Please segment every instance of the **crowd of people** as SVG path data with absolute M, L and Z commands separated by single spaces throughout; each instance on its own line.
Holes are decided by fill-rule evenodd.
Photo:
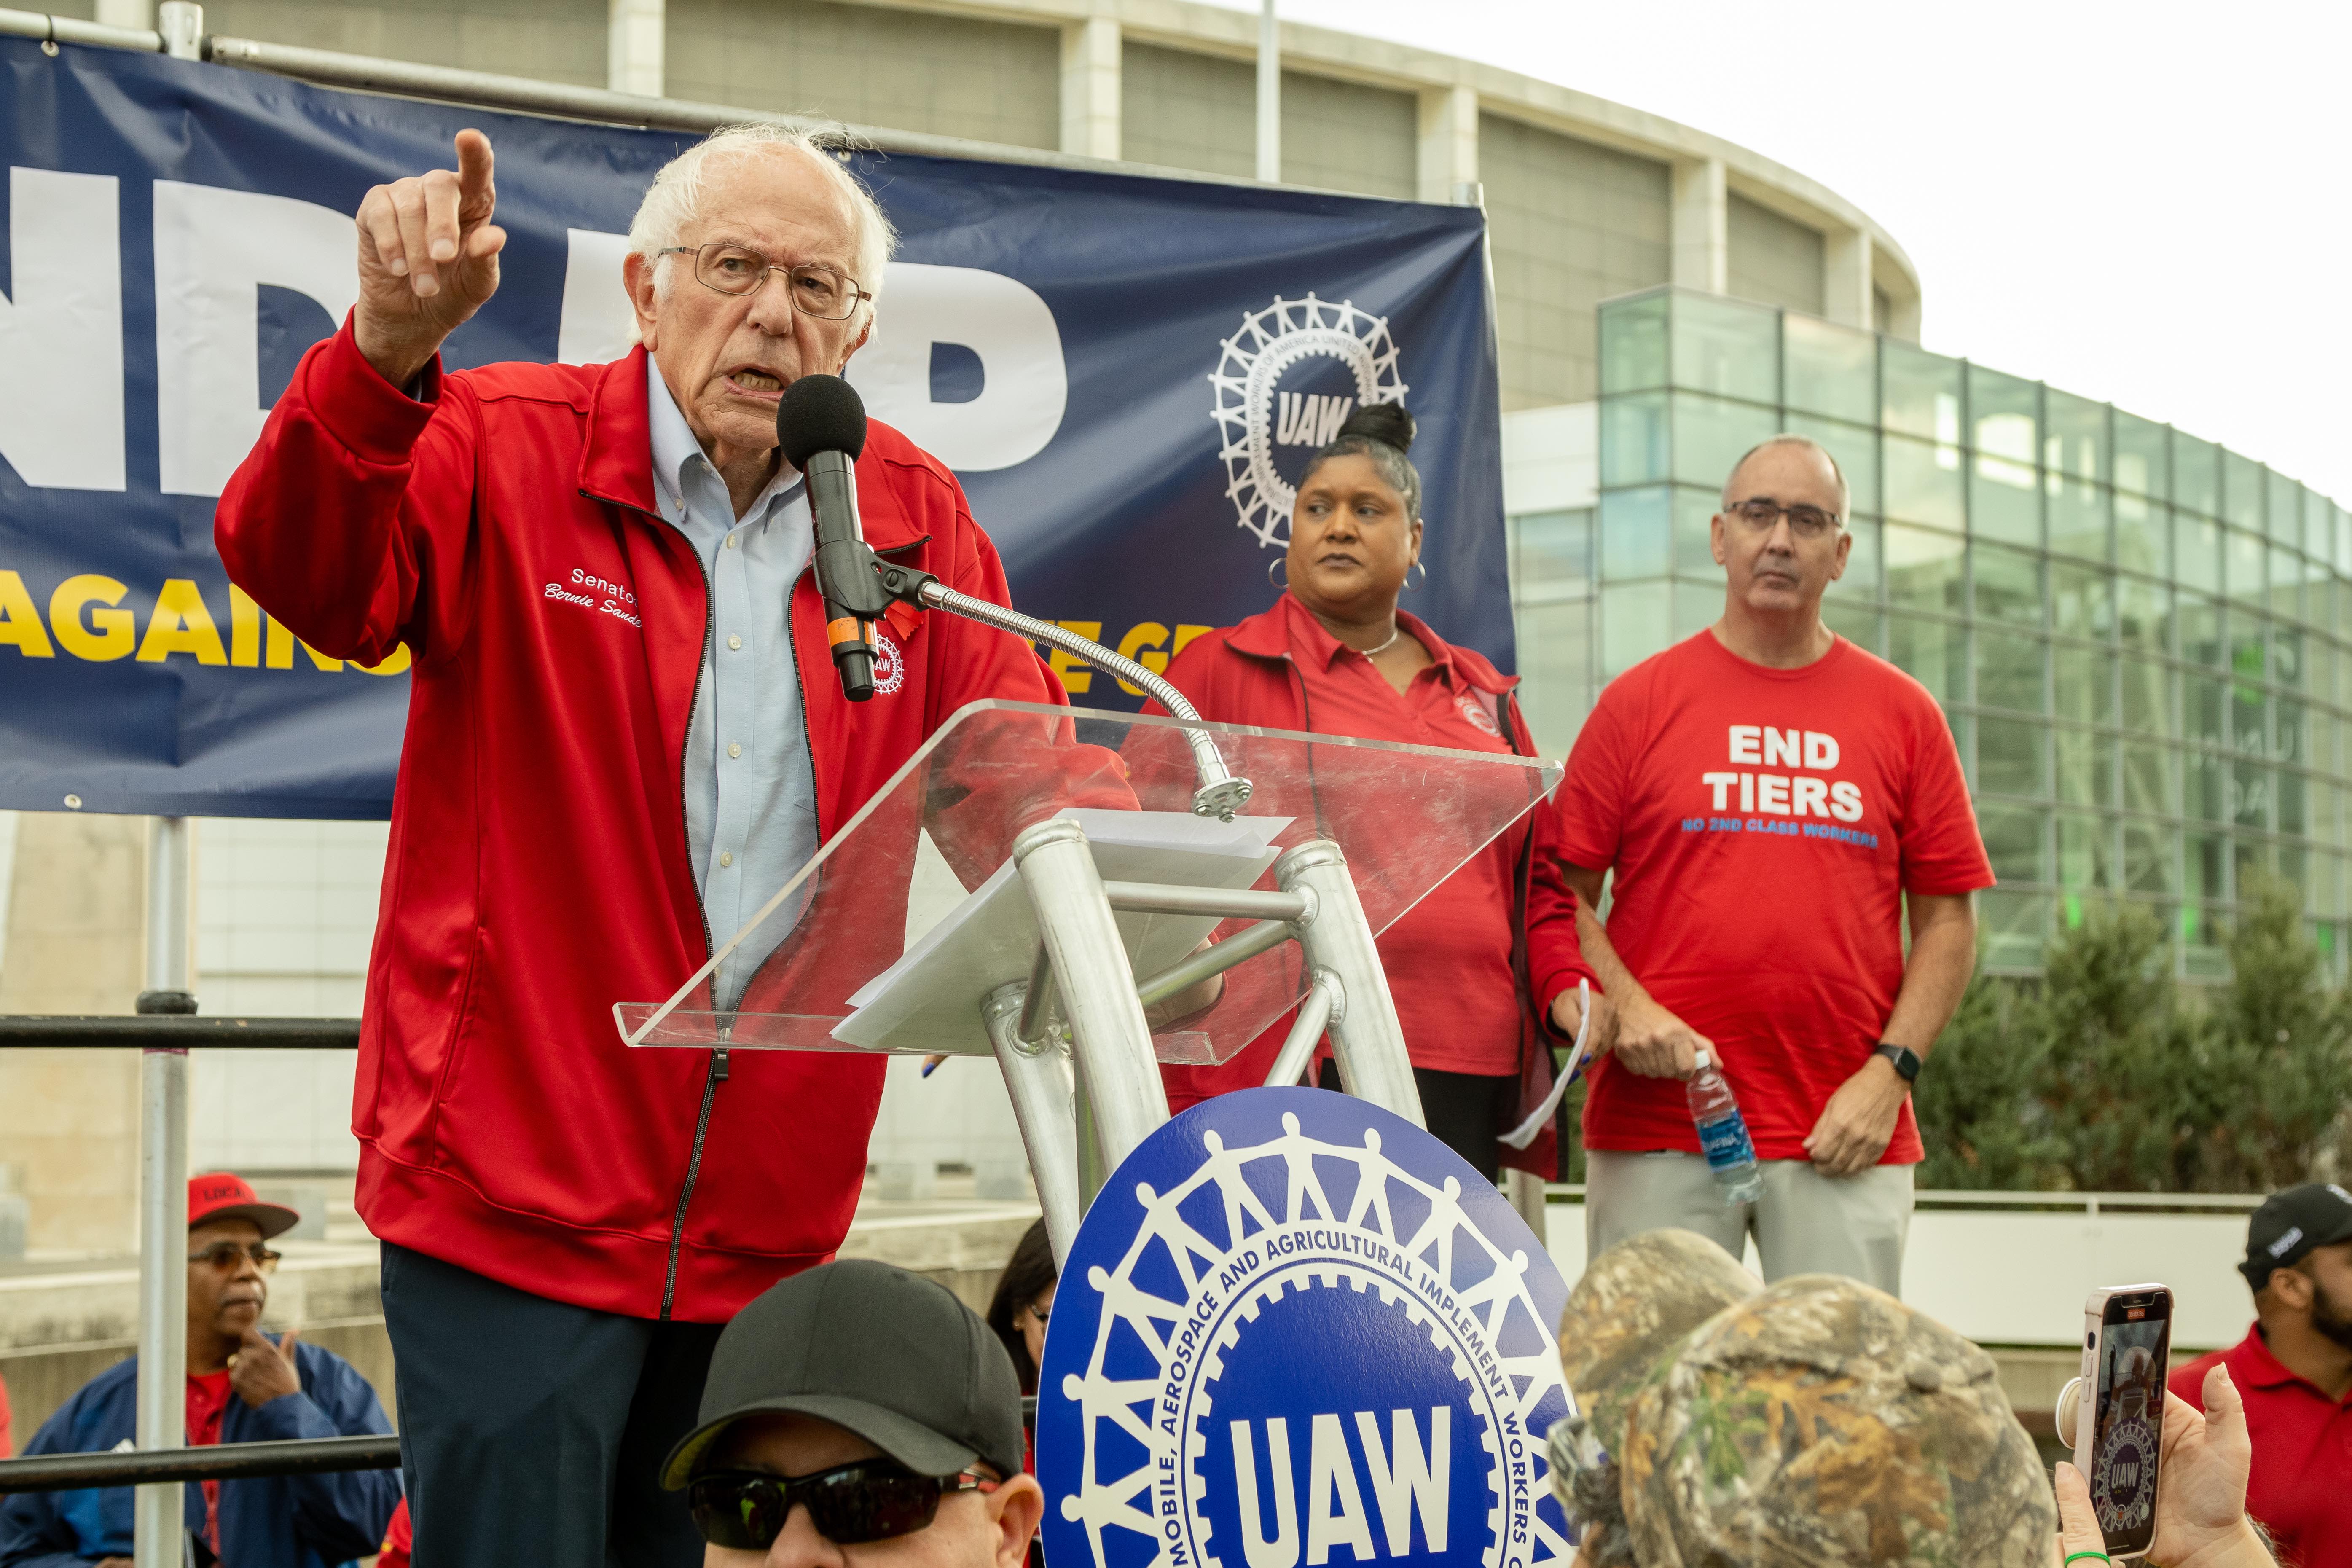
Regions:
M 868 191 L 804 136 L 764 125 L 719 132 L 665 167 L 643 201 L 622 270 L 641 345 L 614 364 L 443 367 L 441 345 L 499 287 L 494 155 L 478 132 L 457 136 L 455 164 L 370 191 L 359 212 L 359 301 L 336 334 L 306 355 L 220 502 L 215 536 L 232 580 L 321 654 L 372 663 L 406 646 L 415 673 L 355 1095 L 359 1211 L 383 1245 L 382 1300 L 399 1367 L 403 1473 L 231 1483 L 191 1490 L 189 1527 L 236 1568 L 344 1562 L 386 1542 L 436 1567 L 798 1561 L 811 1539 L 1011 1568 L 1040 1517 L 1018 1419 L 1053 1298 L 1041 1232 L 985 1324 L 936 1287 L 833 1256 L 858 1199 L 882 1063 L 858 1055 L 623 1050 L 609 1026 L 614 998 L 667 994 L 960 709 L 975 700 L 1067 700 L 1018 641 L 944 616 L 877 628 L 899 658 L 891 692 L 854 709 L 829 675 L 807 490 L 776 444 L 781 391 L 803 374 L 839 373 L 874 332 L 892 232 Z M 1709 534 L 1727 587 L 1719 620 L 1611 684 L 1576 742 L 1561 787 L 1380 937 L 1430 1128 L 1490 1179 L 1507 1162 L 1554 1176 L 1564 1139 L 1500 1142 L 1549 1091 L 1559 1048 L 1580 1037 L 1598 1056 L 1583 1112 L 1591 1297 L 1653 1237 L 1675 1235 L 1712 1310 L 1789 1323 L 1788 1356 L 1832 1321 L 1914 1341 L 1943 1382 L 1879 1378 L 1885 1397 L 1961 1399 L 1986 1455 L 2023 1477 L 2031 1455 L 1977 1353 L 1895 1303 L 1919 1144 L 1908 1097 L 1974 966 L 1972 893 L 1992 882 L 1950 731 L 1922 687 L 1825 626 L 1820 603 L 1852 551 L 1845 477 L 1817 442 L 1783 435 L 1733 463 Z M 1386 405 L 1357 409 L 1304 470 L 1269 608 L 1191 642 L 1166 672 L 1209 719 L 1507 755 L 1535 751 L 1510 679 L 1402 606 L 1427 569 L 1411 416 Z M 194 1442 L 385 1430 L 383 1411 L 346 1363 L 259 1323 L 283 1215 L 229 1177 L 203 1177 L 191 1256 L 188 1428 Z M 2296 1411 L 2339 1466 L 2352 1285 L 2336 1240 L 2285 1248 L 2256 1286 L 2263 1324 L 2207 1384 L 2189 1472 L 2244 1475 L 2239 1395 L 2289 1385 L 2336 1402 Z M 877 423 L 857 468 L 868 542 L 974 596 L 1007 601 L 1004 570 L 948 467 Z M 1580 1382 L 1596 1460 L 1573 1468 L 1594 1562 L 1766 1559 L 1643 1556 L 1643 1541 L 1748 1539 L 1675 1514 L 1626 1460 L 1620 1426 L 1675 1417 Z M 127 1552 L 128 1493 L 82 1493 L 0 1504 L 0 1567 Z M 1701 1151 L 1682 1080 L 1719 1067 L 1743 1109 L 1761 1181 L 1727 1205 Z M 130 1430 L 130 1363 L 49 1418 L 30 1452 L 110 1446 Z M 2056 1503 L 2020 1479 L 1993 1533 L 2021 1563 L 2079 1526 L 2079 1489 L 2063 1474 Z M 1265 1079 L 1283 1026 L 1223 1067 L 1165 1068 L 1172 1108 Z M 1913 1527 L 1893 1503 L 1822 1562 L 1879 1562 Z M 629 616 L 584 615 L 541 586 L 586 577 L 628 586 Z M 782 923 L 712 976 L 710 1007 L 736 1006 Z M 2197 1483 L 2174 1543 L 2224 1527 L 2223 1485 Z M 1561 1341 L 1573 1363 L 1599 1332 L 1573 1303 Z M 1724 1267 L 1753 1237 L 1764 1280 Z M 1621 1478 L 1618 1515 L 1584 1498 Z

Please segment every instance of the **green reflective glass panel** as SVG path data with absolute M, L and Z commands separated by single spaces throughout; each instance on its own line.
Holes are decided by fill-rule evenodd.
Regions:
M 1602 623 L 1602 679 L 1604 683 L 1669 646 L 1672 632 L 1667 584 L 1662 581 L 1605 586 L 1600 597 Z
M 2333 506 L 2326 498 L 2315 491 L 2305 489 L 2303 492 L 2303 548 L 2305 553 L 2320 562 L 2330 561 L 2333 553 Z
M 1970 466 L 1969 501 L 1970 531 L 1978 535 L 2029 544 L 2041 543 L 2041 512 L 2036 466 L 2040 444 L 2040 389 L 2038 384 L 1971 364 L 1968 371 L 1969 443 L 1976 455 Z
M 1605 488 L 1652 483 L 1665 479 L 1670 474 L 1672 451 L 1668 393 L 1659 391 L 1604 398 L 1599 408 L 1600 483 Z
M 2299 544 L 2301 530 L 2302 488 L 2296 481 L 2273 470 L 2264 469 L 2267 496 L 2265 511 L 2268 530 L 2273 540 L 2291 546 Z
M 2292 768 L 2280 768 L 2273 773 L 2275 823 L 2277 831 L 2284 835 L 2302 836 L 2307 832 L 2306 777 L 2301 771 Z
M 2165 746 L 2127 740 L 2122 746 L 2123 803 L 2126 809 L 2153 815 L 2174 816 L 2179 813 L 2178 779 L 2179 752 Z
M 2333 555 L 2333 563 L 2336 573 L 2352 576 L 2352 511 L 2337 506 L 2334 510 L 2335 545 Z M 2346 624 L 2339 616 L 2339 624 Z
M 2237 683 L 2231 687 L 2231 745 L 2242 756 L 2263 757 L 2268 755 L 2270 743 L 2268 734 L 2268 698 L 2260 689 Z
M 2258 534 L 2264 531 L 2265 468 L 2252 459 L 2226 449 L 2221 452 L 2221 518 L 2234 525 Z
M 2284 688 L 2300 689 L 2304 684 L 2305 633 L 2290 623 L 2273 622 L 2271 628 L 2271 678 L 2274 684 Z
M 1670 296 L 1670 338 L 1672 382 L 1675 387 L 1768 405 L 1780 401 L 1779 321 L 1776 310 L 1725 298 L 1678 291 Z
M 2105 484 L 2113 479 L 2108 451 L 2107 406 L 2051 387 L 2044 392 L 2044 465 L 2051 475 L 2086 484 Z
M 1832 631 L 1870 652 L 1884 656 L 1884 646 L 1880 615 L 1874 605 L 1858 599 L 1839 599 L 1833 595 L 1824 600 L 1822 612 L 1824 623 Z
M 2180 677 L 2183 739 L 2212 746 L 2225 745 L 2227 739 L 2227 685 L 2223 681 L 2191 668 Z
M 1974 544 L 1972 557 L 1976 614 L 1979 616 L 2037 628 L 2042 625 L 2042 564 L 2038 555 L 1984 543 Z
M 1881 525 L 1869 518 L 1856 518 L 1847 524 L 1845 531 L 1850 541 L 1843 574 L 1831 584 L 1827 593 L 1827 600 L 1874 600 L 1879 595 L 1882 542 Z
M 2109 818 L 2060 814 L 2056 819 L 2057 882 L 2067 890 L 2105 891 L 2115 887 L 2116 824 Z
M 1672 523 L 1672 492 L 1663 485 L 1602 493 L 1599 506 L 1603 580 L 1616 581 L 1664 575 L 1671 558 Z
M 1673 584 L 1672 605 L 1672 627 L 1674 640 L 1678 642 L 1706 629 L 1721 617 L 1725 602 L 1723 585 L 1677 578 Z
M 2221 607 L 2217 602 L 2181 591 L 2175 595 L 2172 622 L 2174 628 L 2173 646 L 2179 658 L 2189 662 L 2216 668 L 2222 668 L 2226 661 Z
M 2105 640 L 2114 629 L 2115 577 L 2104 569 L 2053 560 L 2048 569 L 2053 629 L 2065 636 Z
M 2220 449 L 2217 446 L 2175 430 L 2171 437 L 2174 506 L 2208 517 L 2221 517 Z
M 2233 868 L 2238 897 L 2242 900 L 2257 879 L 2276 873 L 2272 844 L 2266 838 L 2242 835 L 2232 839 Z
M 1977 647 L 1977 700 L 1982 705 L 2031 713 L 2043 712 L 2044 667 L 2047 648 L 2038 638 L 2011 635 L 1989 635 L 1979 638 Z
M 1873 334 L 1791 311 L 1783 317 L 1782 335 L 1786 404 L 1792 409 L 1843 421 L 1874 424 L 1877 411 L 1876 340 Z
M 2229 760 L 2220 753 L 2199 752 L 2184 755 L 2183 781 L 2186 797 L 2185 816 L 2206 822 L 2226 824 L 2231 816 L 2231 788 Z
M 1887 429 L 1944 446 L 1958 447 L 1961 440 L 1962 363 L 1892 339 L 1881 338 L 1882 422 Z
M 2043 849 L 2045 813 L 2039 808 L 2005 803 L 1988 803 L 1978 811 L 1979 830 L 1997 880 L 2002 884 L 2046 881 Z
M 2163 895 L 2174 891 L 2176 877 L 2173 847 L 2173 830 L 2160 825 L 2128 819 L 2123 824 L 2125 883 L 2127 889 L 2138 894 Z
M 2116 710 L 2116 661 L 2115 656 L 2104 648 L 2059 643 L 2052 644 L 2051 665 L 2053 713 L 2062 718 L 2102 726 L 2114 724 Z
M 2170 492 L 2166 426 L 2116 409 L 2113 415 L 2113 480 L 2116 489 L 2159 501 L 2168 500 Z
M 2182 972 L 2189 977 L 2201 979 L 2226 978 L 2229 971 L 2226 951 L 2227 914 L 2218 907 L 2186 905 L 2179 910 Z
M 1979 926 L 1986 966 L 1995 970 L 2021 970 L 2040 966 L 2050 931 L 2053 906 L 2049 895 L 2041 893 L 2019 893 L 1992 889 L 1978 896 Z
M 2113 737 L 2105 733 L 2062 725 L 2054 729 L 2052 736 L 2057 799 L 2064 804 L 2111 808 L 2116 803 L 2115 764 L 2116 751 Z
M 2258 613 L 2232 606 L 2227 619 L 2231 672 L 2243 683 L 2260 682 L 2265 678 L 2267 662 L 2266 642 L 2267 620 Z
M 2167 652 L 2172 600 L 2170 588 L 2163 582 L 2123 574 L 2115 579 L 2117 638 L 2127 648 L 2152 655 Z
M 2306 747 L 2306 704 L 2283 695 L 2274 699 L 2272 716 L 2273 729 L 2271 755 L 2274 761 L 2302 765 L 2312 762 Z
M 1965 631 L 1956 624 L 1890 613 L 1888 619 L 1888 658 L 1920 682 L 1941 702 L 1948 704 L 1963 700 L 1967 685 L 1967 643 Z
M 2273 771 L 2260 763 L 2240 757 L 2232 765 L 2230 795 L 2232 821 L 2241 827 L 2264 828 L 2269 826 L 2273 787 Z
M 2295 605 L 2294 590 L 2300 587 L 2302 574 L 2302 563 L 2297 552 L 2274 544 L 2266 552 L 2269 566 L 2269 582 L 2273 590 L 2284 590 L 2279 608 L 2291 613 Z
M 2199 900 L 2219 900 L 2228 897 L 2229 841 L 2225 836 L 2191 831 L 2184 836 L 2183 874 L 2185 893 Z
M 1719 607 L 1723 588 L 1723 569 L 1715 563 L 1712 542 L 1712 521 L 1720 500 L 1716 491 L 1678 485 L 1673 493 L 1674 571 L 1712 579 L 1712 591 Z
M 2223 531 L 2225 588 L 2232 599 L 2257 606 L 2265 603 L 2265 545 L 2258 536 L 2234 528 Z
M 1569 595 L 1584 595 L 1591 591 L 1593 575 L 1592 542 L 1594 511 L 1587 508 L 1518 515 L 1513 520 L 1515 593 L 1524 598 L 1554 598 Z
M 1928 443 L 1889 433 L 1882 442 L 1882 486 L 1885 515 L 1894 519 L 1956 530 L 1965 527 L 1966 506 L 1962 455 L 1958 446 Z
M 1779 418 L 1772 409 L 1677 390 L 1672 400 L 1674 477 L 1683 483 L 1700 486 L 1720 495 L 1731 476 L 1732 468 L 1743 454 L 1778 432 Z
M 1886 595 L 1890 605 L 1903 608 L 1959 614 L 1965 610 L 1965 542 L 1956 535 L 1888 522 L 1883 531 Z
M 1594 698 L 1591 642 L 1592 605 L 1589 600 L 1521 605 L 1515 617 L 1521 706 L 1540 755 L 1562 756 L 1572 744 Z
M 2115 491 L 2110 498 L 2113 508 L 2113 555 L 2117 566 L 2166 579 L 2172 575 L 2170 509 L 2126 492 Z
M 1849 493 L 1847 515 L 1874 516 L 1880 513 L 1879 441 L 1876 430 L 1802 414 L 1790 414 L 1782 426 L 1790 433 L 1806 436 L 1821 444 L 1831 454 L 1846 480 Z
M 2162 662 L 2138 658 L 2125 658 L 2120 668 L 2122 715 L 2125 727 L 2136 733 L 2153 736 L 2170 736 L 2176 733 L 2173 708 L 2174 671 Z
M 2049 793 L 2044 766 L 2044 728 L 2036 722 L 1992 714 L 1978 714 L 1976 727 L 1979 789 L 1988 793 L 2042 797 Z
M 1667 294 L 1661 292 L 1641 298 L 1605 303 L 1599 310 L 1600 360 L 1600 391 L 1604 397 L 1612 394 L 1664 387 L 1667 382 Z
M 2217 523 L 2182 512 L 2175 512 L 2174 525 L 2175 576 L 2180 585 L 2216 595 L 2223 589 L 2223 531 Z
M 2045 502 L 2049 548 L 2055 552 L 2099 562 L 2107 561 L 2110 551 L 2110 511 L 2112 494 L 2104 487 L 2052 476 L 2045 483 Z

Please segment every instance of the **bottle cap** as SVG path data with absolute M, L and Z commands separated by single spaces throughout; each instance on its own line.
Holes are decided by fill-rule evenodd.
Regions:
M 1696 1069 L 1703 1070 L 1708 1068 L 1711 1064 L 1711 1057 L 1708 1051 L 1702 1049 L 1695 1052 L 1695 1065 Z

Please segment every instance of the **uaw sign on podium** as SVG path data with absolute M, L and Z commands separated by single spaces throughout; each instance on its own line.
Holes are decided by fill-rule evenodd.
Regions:
M 1062 1271 L 1040 1379 L 1036 1463 L 1048 1495 L 1045 1549 L 1055 1568 L 1297 1568 L 1391 1559 L 1521 1568 L 1573 1556 L 1548 1479 L 1542 1437 L 1569 1405 L 1553 1334 L 1566 1290 L 1544 1247 L 1493 1185 L 1427 1132 L 1375 935 L 1531 808 L 1556 783 L 1558 765 L 1530 759 L 1026 704 L 981 703 L 958 713 L 754 921 L 669 999 L 615 1007 L 631 1046 L 992 1055 L 1004 1073 Z M 1290 1015 L 1266 1087 L 1213 1099 L 1171 1121 L 1158 1063 L 1226 1061 Z M 1326 1038 L 1349 1094 L 1295 1087 Z M 905 933 L 899 942 L 844 942 L 841 931 Z

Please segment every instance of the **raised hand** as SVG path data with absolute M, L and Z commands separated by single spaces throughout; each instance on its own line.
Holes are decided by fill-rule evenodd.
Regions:
M 248 1407 L 257 1409 L 278 1398 L 300 1392 L 300 1382 L 293 1353 L 298 1331 L 289 1328 L 274 1345 L 256 1326 L 247 1326 L 229 1366 L 231 1387 Z
M 365 195 L 358 215 L 359 298 L 354 314 L 354 336 L 361 353 L 393 386 L 405 388 L 429 363 L 446 337 L 487 302 L 499 286 L 499 255 L 507 235 L 491 221 L 495 207 L 492 150 L 484 133 L 468 128 L 456 136 L 457 170 L 441 169 L 375 187 Z

